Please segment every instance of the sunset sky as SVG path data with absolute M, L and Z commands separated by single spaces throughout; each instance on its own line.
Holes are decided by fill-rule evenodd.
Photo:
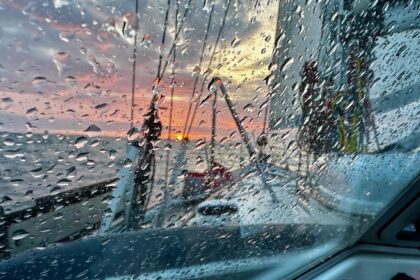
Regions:
M 130 116 L 132 54 L 133 50 L 133 30 L 130 26 L 122 33 L 124 20 L 130 23 L 135 7 L 135 0 L 91 1 L 55 0 L 50 1 L 0 0 L 0 131 L 67 133 L 81 134 L 91 124 L 98 125 L 104 135 L 124 136 L 129 128 Z M 223 78 L 242 118 L 247 117 L 244 123 L 251 132 L 261 125 L 262 118 L 260 107 L 265 101 L 267 90 L 264 79 L 270 73 L 268 68 L 273 51 L 278 2 L 265 0 L 255 7 L 255 0 L 232 0 L 221 42 L 216 53 L 216 59 L 211 68 L 214 74 Z M 138 34 L 138 50 L 134 124 L 140 127 L 151 96 L 151 86 L 156 74 L 160 49 L 165 58 L 174 38 L 174 0 L 171 5 L 166 45 L 161 45 L 162 29 L 167 6 L 167 0 L 144 1 L 140 0 L 140 18 Z M 183 126 L 192 91 L 194 68 L 198 63 L 211 1 L 193 1 L 190 12 L 186 18 L 177 48 L 176 75 L 176 85 L 174 103 L 174 132 Z M 216 1 L 202 70 L 205 70 L 223 17 L 225 0 Z M 192 137 L 208 137 L 211 112 L 207 103 L 200 107 L 193 129 Z M 233 121 L 223 103 L 219 102 L 218 134 L 221 138 L 234 132 Z M 159 90 L 166 96 L 159 114 L 165 129 L 168 124 L 170 87 L 170 66 Z M 187 0 L 181 0 L 181 15 L 184 11 Z M 203 98 L 209 94 L 206 88 Z

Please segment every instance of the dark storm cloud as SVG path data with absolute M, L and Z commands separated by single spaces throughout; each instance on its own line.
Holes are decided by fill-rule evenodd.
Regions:
M 129 58 L 132 53 L 132 45 L 122 37 L 119 29 L 108 33 L 103 32 L 103 24 L 107 19 L 112 18 L 117 21 L 116 28 L 121 28 L 121 24 L 117 24 L 126 14 L 134 10 L 134 1 L 101 1 L 100 4 L 90 1 L 83 2 L 78 5 L 73 2 L 58 9 L 50 2 L 44 1 L 13 1 L 5 0 L 4 2 L 8 9 L 3 11 L 1 19 L 2 26 L 11 26 L 5 30 L 4 39 L 0 50 L 7 53 L 7 58 L 1 62 L 5 68 L 12 70 L 22 70 L 26 72 L 24 79 L 18 77 L 21 84 L 20 90 L 29 91 L 28 85 L 31 77 L 44 76 L 51 80 L 57 80 L 67 75 L 75 76 L 91 72 L 93 69 L 91 56 L 93 55 L 99 64 L 106 64 L 109 59 L 122 74 L 122 84 L 126 84 L 129 80 L 130 64 Z M 142 0 L 140 6 L 139 42 L 147 33 L 151 38 L 152 43 L 146 48 L 146 44 L 140 44 L 138 51 L 138 61 L 140 78 L 139 82 L 145 83 L 156 74 L 157 60 L 160 48 L 165 58 L 173 38 L 173 5 L 168 31 L 168 42 L 165 46 L 161 46 L 160 41 L 162 36 L 163 20 L 167 5 L 165 0 L 157 1 L 150 1 Z M 178 66 L 184 73 L 190 71 L 187 67 L 198 63 L 198 59 L 200 55 L 205 26 L 209 15 L 208 6 L 204 10 L 201 1 L 192 1 L 189 14 L 185 21 L 181 42 L 185 42 L 189 47 L 186 55 L 179 54 Z M 250 25 L 248 20 L 243 15 L 246 8 L 244 4 L 238 6 L 232 3 L 223 36 L 229 40 L 237 34 L 244 37 L 256 31 L 257 24 Z M 208 42 L 214 42 L 220 27 L 225 7 L 225 1 L 218 1 L 215 7 Z M 54 60 L 54 53 L 65 52 L 70 56 L 62 64 L 61 71 Z M 62 34 L 70 36 L 69 43 L 59 40 Z M 13 80 L 14 72 L 9 70 L 9 78 Z M 181 13 L 185 7 L 181 4 Z M 25 62 L 25 67 L 18 67 Z M 210 51 L 206 49 L 206 56 Z M 100 38 L 102 32 L 104 38 Z
M 133 13 L 136 2 L 132 0 L 112 1 L 71 1 L 61 0 L 47 1 L 3 0 L 0 10 L 0 54 L 0 90 L 7 93 L 4 95 L 20 102 L 30 102 L 33 93 L 33 100 L 56 98 L 54 102 L 63 102 L 71 96 L 78 100 L 90 101 L 91 107 L 104 102 L 107 97 L 110 104 L 118 98 L 121 110 L 127 110 L 128 101 L 127 97 L 131 91 L 133 40 L 132 36 L 122 34 L 124 18 Z M 143 108 L 147 105 L 151 95 L 151 85 L 156 75 L 159 53 L 166 59 L 174 36 L 174 17 L 175 1 L 172 1 L 165 46 L 161 44 L 164 17 L 167 7 L 167 0 L 148 1 L 140 0 L 139 10 L 137 67 L 136 84 L 136 101 L 141 102 L 136 107 Z M 209 3 L 203 8 L 203 1 L 193 1 L 186 19 L 177 48 L 177 95 L 187 101 L 190 95 L 193 81 L 192 70 L 198 63 L 203 42 L 205 28 L 209 15 Z M 222 37 L 222 43 L 229 48 L 232 40 L 236 36 L 244 40 L 261 28 L 259 21 L 249 22 L 250 1 L 242 1 L 232 0 Z M 216 1 L 205 56 L 204 71 L 221 24 L 226 2 L 225 0 Z M 170 75 L 168 66 L 165 79 L 162 83 L 164 93 L 168 95 Z M 184 11 L 187 0 L 181 0 L 180 15 Z M 49 110 L 46 115 L 61 114 Z M 211 68 L 217 67 L 215 62 Z

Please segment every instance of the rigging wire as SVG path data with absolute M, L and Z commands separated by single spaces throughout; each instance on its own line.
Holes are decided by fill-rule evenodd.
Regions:
M 134 113 L 134 97 L 135 93 L 136 75 L 136 69 L 137 51 L 137 47 L 138 27 L 135 32 L 134 39 L 133 58 L 132 71 L 132 75 L 131 96 L 131 102 L 130 123 L 130 131 L 133 127 Z M 139 25 L 139 0 L 136 0 L 135 9 L 136 16 L 137 22 L 137 28 Z
M 154 156 L 151 160 L 152 162 L 152 171 L 151 178 L 152 178 L 151 182 L 151 186 L 150 191 L 147 195 L 146 199 L 145 200 L 144 209 L 147 209 L 149 205 L 151 199 L 152 193 L 152 191 L 154 187 L 154 180 L 156 169 L 156 160 Z
M 262 138 L 260 137 L 265 137 L 265 141 L 264 139 L 263 141 L 267 142 L 267 136 L 268 124 L 270 113 L 270 109 L 272 96 L 273 92 L 273 87 L 271 83 L 269 86 L 269 91 L 267 96 L 265 108 L 264 112 L 263 127 L 262 132 L 259 137 L 260 141 L 261 141 Z M 260 143 L 264 144 L 259 146 L 264 146 L 267 144 L 262 142 Z
M 221 25 L 218 32 L 213 50 L 212 51 L 210 59 L 208 63 L 206 71 L 208 71 L 210 68 L 214 58 L 215 53 L 221 37 L 222 33 L 223 32 L 226 20 L 229 9 L 230 8 L 231 0 L 228 0 L 224 13 Z M 207 80 L 205 77 L 202 82 L 198 97 L 197 96 L 196 102 L 188 129 L 186 130 L 185 134 L 187 138 L 191 131 L 199 104 L 204 90 L 205 84 Z M 186 116 L 189 118 L 189 115 Z
M 210 30 L 213 13 L 214 11 L 215 3 L 214 1 L 209 5 L 211 5 L 211 9 L 209 15 L 207 24 L 204 35 L 204 38 L 201 51 L 199 62 L 198 64 L 198 68 L 200 72 L 195 75 L 194 84 L 193 82 L 193 87 L 189 103 L 189 106 L 187 112 L 187 118 L 186 118 L 184 126 L 182 135 L 185 135 L 187 128 L 192 107 L 193 103 L 193 99 L 196 91 L 198 82 L 200 75 L 205 50 L 207 43 L 209 31 Z
M 271 95 L 271 89 L 270 87 L 270 91 L 267 97 L 265 106 L 267 106 L 264 109 L 263 124 L 263 128 L 261 134 L 257 137 L 256 142 L 257 144 L 260 148 L 260 154 L 263 155 L 263 148 L 267 146 L 268 142 L 268 139 L 267 134 L 268 130 L 267 126 L 269 118 L 270 113 Z
M 175 85 L 176 81 L 175 82 L 176 68 L 176 48 L 175 46 L 172 55 L 172 62 L 173 60 L 172 69 L 171 92 L 170 101 L 169 124 L 168 127 L 168 131 L 169 131 L 167 139 L 169 140 L 171 139 L 171 135 L 173 116 L 173 102 L 175 89 Z M 178 20 L 179 8 L 180 0 L 176 0 L 175 3 L 175 19 L 174 26 L 175 32 L 178 28 Z
M 172 69 L 171 91 L 170 99 L 169 112 L 168 137 L 167 135 L 168 146 L 169 145 L 170 145 L 172 126 L 173 116 L 173 102 L 174 98 L 175 88 L 176 62 L 176 46 L 172 54 L 172 62 L 173 60 Z M 165 178 L 165 191 L 168 187 L 169 165 L 171 151 L 172 150 L 168 148 L 166 157 Z M 178 26 L 179 3 L 179 1 L 181 0 L 176 0 L 175 3 L 175 16 L 174 29 L 176 33 Z
M 269 115 L 269 111 L 271 110 L 269 110 L 271 99 L 271 93 L 270 93 L 267 99 L 267 102 L 265 110 L 264 117 L 263 127 L 262 134 L 266 134 L 267 124 Z
M 210 153 L 210 170 L 214 170 L 213 169 L 215 165 L 215 156 L 216 136 L 216 128 L 217 122 L 216 124 L 217 112 L 217 91 L 215 91 L 214 94 L 212 106 L 212 117 L 211 134 Z
M 166 11 L 164 23 L 163 28 L 163 33 L 161 42 L 161 46 L 162 48 L 165 44 L 166 36 L 166 32 L 168 23 L 169 11 L 170 13 L 171 0 L 168 0 L 167 3 L 168 6 Z M 160 74 L 163 57 L 162 52 L 162 50 L 160 50 L 158 66 L 156 78 L 159 78 Z
M 176 30 L 176 31 L 173 42 L 171 45 L 171 47 L 166 57 L 165 62 L 162 68 L 160 73 L 157 78 L 158 78 L 157 81 L 160 82 L 163 78 L 166 71 L 166 69 L 169 63 L 170 58 L 175 48 L 177 42 L 182 31 L 183 26 L 185 22 L 185 19 L 187 15 L 190 10 L 192 0 L 188 0 L 188 2 L 184 11 L 182 19 L 180 22 L 178 30 Z
M 150 199 L 152 193 L 155 185 L 156 161 L 155 155 L 155 151 L 153 149 L 151 152 L 151 163 L 150 161 L 151 167 L 150 183 L 150 188 L 146 202 L 143 209 L 147 209 Z M 150 110 L 151 114 L 154 114 L 152 110 L 157 110 L 156 101 L 157 103 L 157 96 L 154 92 L 155 87 L 160 80 L 159 79 L 163 57 L 162 53 L 160 50 L 156 78 L 153 84 L 153 90 L 152 88 L 153 96 L 152 101 L 150 106 Z M 162 47 L 165 45 L 167 28 L 169 15 L 171 4 L 171 0 L 167 0 L 167 8 L 165 16 L 164 25 L 163 25 L 161 45 Z
M 208 162 L 209 170 L 213 170 L 214 166 L 214 162 L 216 141 L 216 127 L 217 107 L 217 91 L 215 91 L 214 94 L 214 98 L 212 106 L 212 118 L 211 133 L 210 152 L 210 158 Z M 218 55 L 218 62 L 220 65 L 221 61 L 221 52 L 219 52 Z M 219 74 L 219 67 L 217 70 L 217 77 Z
M 260 3 L 258 2 L 261 0 L 256 0 L 254 7 L 254 10 L 258 8 L 256 7 L 258 7 Z
M 153 82 L 152 87 L 152 99 L 149 106 L 149 110 L 153 110 L 156 103 L 158 99 L 158 95 L 155 91 L 155 89 L 160 83 L 163 78 L 166 71 L 167 66 L 169 62 L 170 57 L 172 54 L 175 48 L 175 46 L 182 31 L 182 28 L 185 21 L 185 19 L 190 9 L 191 3 L 192 0 L 188 0 L 188 2 L 184 11 L 180 26 L 176 32 L 174 39 L 171 45 L 171 47 L 167 55 L 166 54 L 165 62 L 163 68 L 160 67 L 162 66 L 158 66 L 158 71 L 160 70 L 157 75 L 157 76 Z M 159 55 L 159 61 L 163 61 L 163 56 Z M 145 128 L 145 123 L 144 121 L 142 128 Z M 164 28 L 166 32 L 166 27 L 164 27 Z M 167 23 L 167 21 L 164 22 Z
M 173 53 L 175 49 L 175 46 L 182 30 L 183 25 L 186 17 L 190 9 L 191 1 L 193 0 L 189 0 L 184 11 L 182 19 L 178 29 L 175 29 L 176 31 L 173 42 L 172 41 L 171 47 L 166 57 L 165 62 L 163 69 L 161 66 L 163 61 L 163 57 L 160 53 L 159 58 L 158 72 L 157 76 L 152 85 L 152 92 L 153 96 L 148 109 L 152 112 L 152 111 L 157 109 L 156 103 L 158 99 L 158 95 L 155 89 L 157 87 L 164 76 L 169 59 L 169 58 Z M 164 29 L 164 33 L 162 39 L 163 42 L 166 35 L 167 24 L 169 22 L 165 16 Z M 168 9 L 167 14 L 169 14 L 170 4 L 170 0 L 168 0 Z M 144 121 L 142 127 L 144 130 L 146 127 L 146 121 Z M 152 187 L 150 190 L 150 194 L 155 183 L 152 182 Z M 152 168 L 155 169 L 155 163 L 152 163 Z M 154 177 L 153 175 L 152 181 L 154 181 Z

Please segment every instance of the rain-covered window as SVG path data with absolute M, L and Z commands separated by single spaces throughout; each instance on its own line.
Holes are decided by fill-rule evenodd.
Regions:
M 83 267 L 62 270 L 52 278 L 72 277 L 99 278 L 148 274 L 157 276 L 172 268 L 187 277 L 215 275 L 215 270 L 181 270 L 186 267 L 225 261 L 224 269 L 247 269 L 261 265 L 256 260 L 266 260 L 267 266 L 295 257 L 284 269 L 284 275 L 323 256 L 327 257 L 354 242 L 372 222 L 419 173 L 420 4 L 416 1 L 329 0 L 325 1 L 282 0 L 133 0 L 81 1 L 59 0 L 44 1 L 0 0 L 0 258 L 5 259 L 40 251 L 46 259 L 69 265 L 80 257 Z M 72 255 L 57 257 L 56 248 L 70 248 Z

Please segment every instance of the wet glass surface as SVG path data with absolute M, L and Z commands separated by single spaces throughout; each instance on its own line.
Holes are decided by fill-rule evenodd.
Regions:
M 6 279 L 16 267 L 27 267 L 27 273 L 46 278 L 65 278 L 60 269 L 69 266 L 69 278 L 146 277 L 205 277 L 221 271 L 263 269 L 292 259 L 283 275 L 334 253 L 356 241 L 372 222 L 419 173 L 420 5 L 415 1 L 287 1 L 234 0 L 218 1 L 165 0 L 153 1 L 24 1 L 1 0 L 0 5 L 0 238 L 0 256 L 4 259 L 12 258 L 13 263 L 0 278 Z M 31 253 L 41 257 L 39 262 L 31 263 Z M 80 258 L 83 266 L 73 265 L 71 260 Z

